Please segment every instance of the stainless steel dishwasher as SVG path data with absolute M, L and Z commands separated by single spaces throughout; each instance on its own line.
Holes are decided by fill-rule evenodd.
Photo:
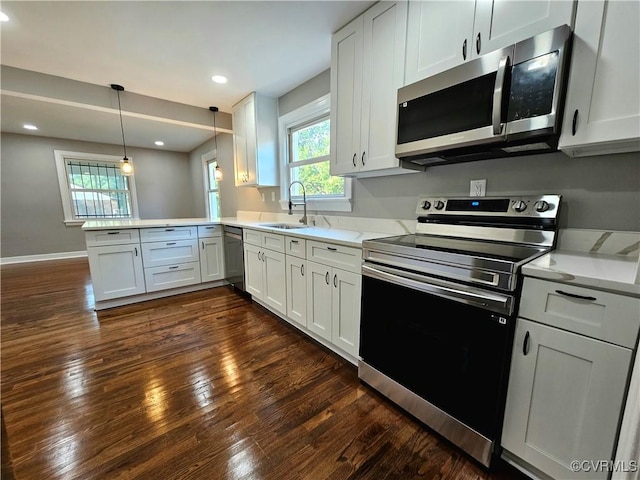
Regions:
M 244 276 L 244 262 L 243 239 L 243 230 L 239 227 L 223 225 L 224 245 L 225 271 L 225 280 L 236 289 L 246 294 Z

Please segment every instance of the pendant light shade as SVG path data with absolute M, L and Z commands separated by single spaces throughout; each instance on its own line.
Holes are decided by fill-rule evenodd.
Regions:
M 209 106 L 209 110 L 213 112 L 214 137 L 215 152 L 216 158 L 216 165 L 214 171 L 214 177 L 216 181 L 223 181 L 223 172 L 218 163 L 217 156 L 217 141 L 216 118 L 216 114 L 219 110 L 219 108 L 214 106 Z
M 124 91 L 124 87 L 120 85 L 116 84 L 110 84 L 111 88 L 117 92 L 119 114 L 122 136 L 123 151 L 124 153 L 122 161 L 120 166 L 122 175 L 129 176 L 133 174 L 133 167 L 127 156 L 126 151 L 126 146 L 124 132 L 120 99 L 120 92 Z

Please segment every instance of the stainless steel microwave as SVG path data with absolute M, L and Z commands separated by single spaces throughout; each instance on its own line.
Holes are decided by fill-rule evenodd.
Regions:
M 571 46 L 572 34 L 570 27 L 563 25 L 507 47 L 489 53 L 453 68 L 399 89 L 397 94 L 396 143 L 395 155 L 409 168 L 483 159 L 553 151 L 557 150 L 557 145 L 560 132 Z

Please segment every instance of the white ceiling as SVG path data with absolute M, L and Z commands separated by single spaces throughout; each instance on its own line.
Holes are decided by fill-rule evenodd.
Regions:
M 125 87 L 125 91 L 206 109 L 211 105 L 219 106 L 221 112 L 230 112 L 232 105 L 253 91 L 278 97 L 330 67 L 331 34 L 376 2 L 348 0 L 296 1 L 209 1 L 1 1 L 0 10 L 10 16 L 10 21 L 1 23 L 0 64 L 7 66 L 52 75 L 109 88 L 109 84 L 116 83 Z M 2 94 L 2 130 L 30 134 L 22 128 L 21 114 L 40 129 L 34 134 L 115 144 L 113 132 L 103 134 L 98 126 L 114 120 L 104 118 L 105 113 L 88 109 L 78 116 L 78 108 L 35 101 Z M 189 151 L 212 135 L 200 129 L 192 140 L 183 129 L 172 129 L 165 123 L 166 136 L 174 134 L 175 140 L 182 139 L 181 145 L 169 148 L 178 151 Z M 158 125 L 127 119 L 127 144 L 144 143 L 150 140 L 143 133 L 138 141 L 137 130 L 155 135 Z M 213 74 L 223 74 L 230 80 L 224 86 L 210 81 Z M 81 116 L 81 122 L 72 118 Z

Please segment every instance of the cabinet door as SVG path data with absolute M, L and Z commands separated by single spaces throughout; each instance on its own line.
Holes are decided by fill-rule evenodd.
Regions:
M 281 313 L 286 315 L 286 269 L 285 254 L 269 250 L 262 250 L 262 258 L 264 275 L 263 294 L 262 298 L 265 303 Z
M 246 148 L 246 181 L 242 185 L 257 185 L 258 181 L 257 174 L 257 134 L 256 103 L 255 94 L 251 94 L 243 103 L 245 126 Z
M 410 84 L 458 65 L 471 58 L 471 52 L 474 47 L 473 30 L 475 0 L 445 1 L 432 1 L 410 0 L 409 5 L 405 67 L 405 84 Z
M 407 3 L 402 2 L 379 2 L 364 13 L 362 94 L 360 145 L 357 161 L 360 171 L 372 171 L 400 166 L 395 154 L 395 141 L 397 100 L 397 89 L 402 87 L 404 78 L 404 56 L 406 37 Z
M 639 1 L 594 1 L 579 2 L 574 33 L 572 59 L 565 108 L 563 130 L 558 147 L 570 156 L 578 156 L 636 151 L 640 150 L 640 31 L 639 23 L 640 7 Z
M 360 311 L 361 287 L 361 275 L 336 269 L 333 270 L 332 285 L 333 289 L 332 300 L 332 343 L 356 358 L 358 355 L 359 343 Z
M 572 472 L 569 466 L 572 460 L 611 460 L 630 366 L 631 350 L 526 320 L 518 318 L 509 382 L 502 439 L 502 446 L 508 451 L 554 478 L 572 479 L 607 478 L 607 472 Z
M 573 27 L 574 21 L 576 0 L 477 0 L 475 10 L 474 33 L 472 43 L 472 58 L 504 47 L 564 24 Z
M 360 148 L 361 92 L 362 80 L 362 57 L 363 17 L 361 16 L 332 36 L 330 80 L 331 101 L 330 144 L 330 169 L 332 175 L 348 174 L 356 171 L 359 165 L 358 160 Z
M 139 245 L 124 245 L 93 247 L 88 248 L 88 256 L 95 300 L 100 301 L 146 293 L 142 258 Z
M 234 150 L 234 161 L 235 185 L 240 186 L 245 185 L 248 180 L 247 139 L 247 125 L 246 102 L 242 101 L 233 108 L 232 115 L 233 140 Z
M 200 252 L 201 277 L 203 282 L 219 280 L 224 278 L 225 267 L 224 262 L 223 237 L 208 237 L 199 239 L 201 249 Z
M 331 268 L 314 262 L 307 261 L 308 272 L 306 276 L 308 297 L 307 298 L 307 328 L 326 340 L 332 341 L 331 327 L 332 305 Z
M 305 260 L 301 258 L 286 255 L 286 262 L 287 308 L 287 316 L 306 328 L 307 308 L 307 287 L 305 275 Z
M 258 247 L 250 244 L 245 244 L 244 251 L 246 291 L 257 298 L 262 300 L 264 293 L 264 287 L 263 266 L 262 255 L 263 251 Z

